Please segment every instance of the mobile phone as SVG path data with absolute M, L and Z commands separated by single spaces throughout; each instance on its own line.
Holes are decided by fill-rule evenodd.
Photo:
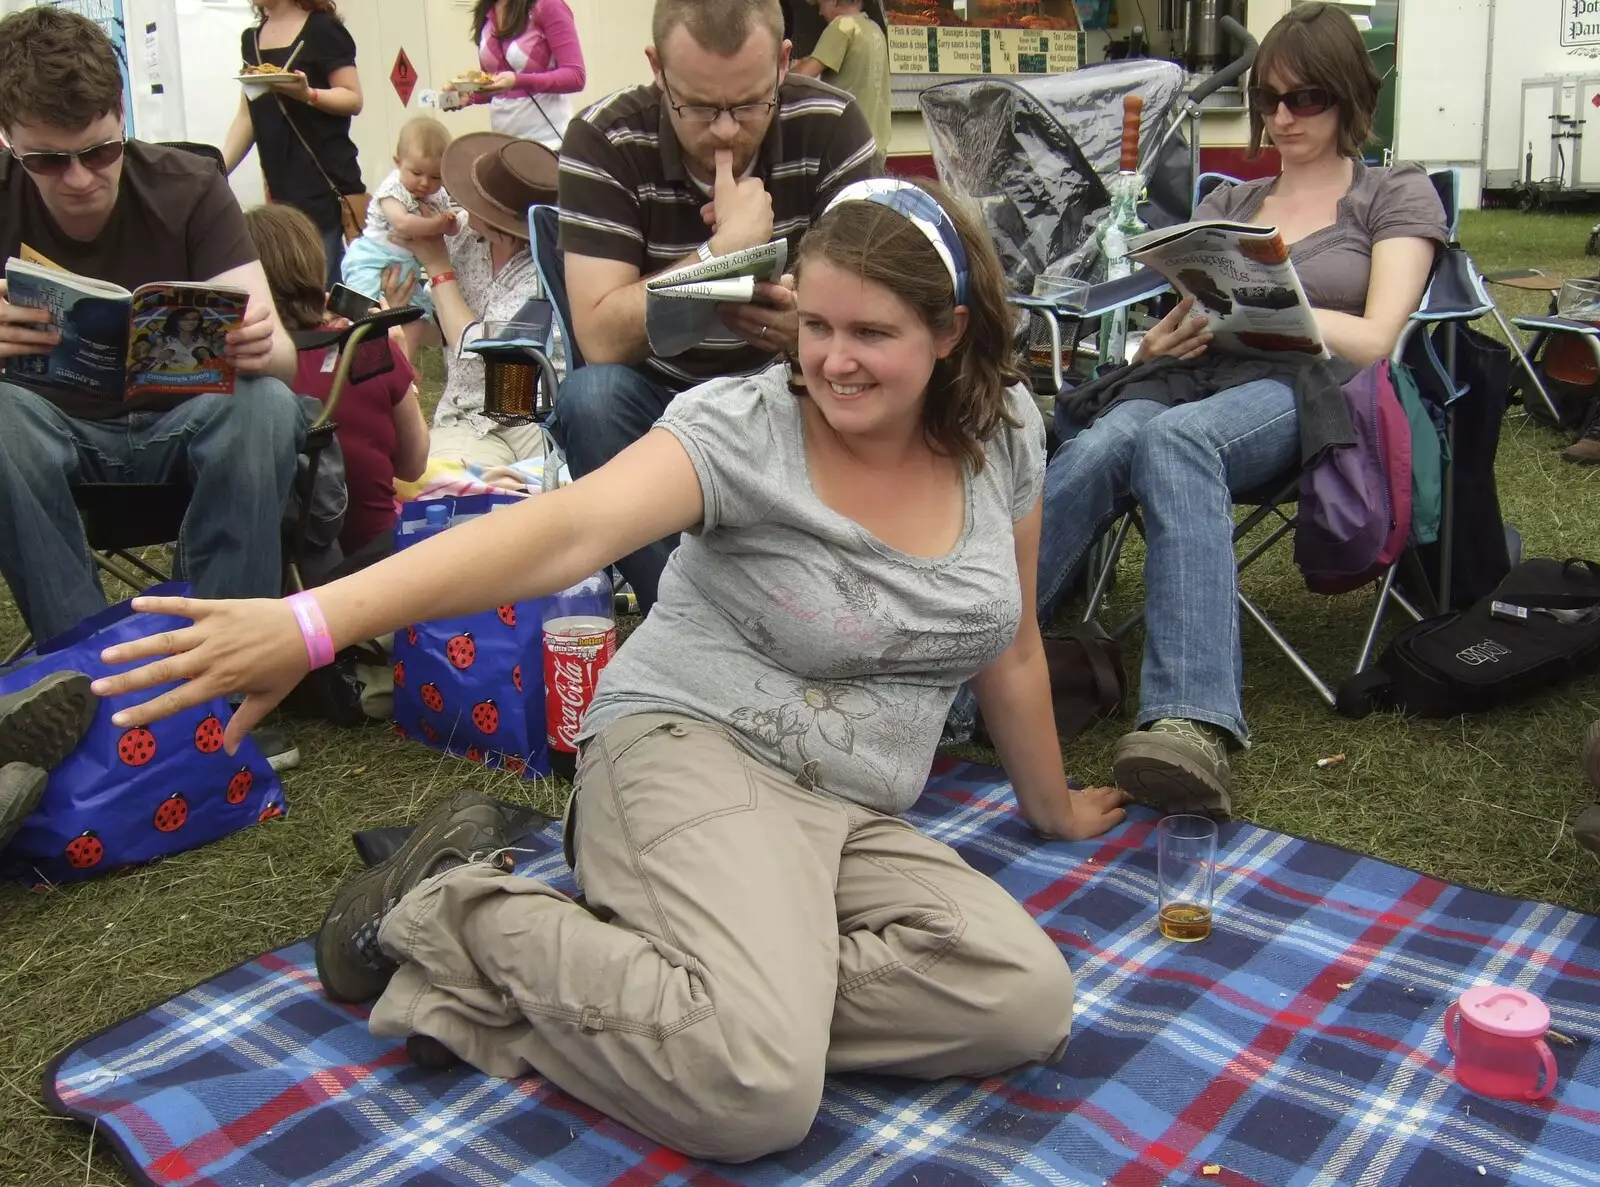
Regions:
M 330 312 L 350 320 L 356 320 L 370 313 L 377 308 L 378 302 L 340 283 L 335 283 L 329 292 L 328 307 Z

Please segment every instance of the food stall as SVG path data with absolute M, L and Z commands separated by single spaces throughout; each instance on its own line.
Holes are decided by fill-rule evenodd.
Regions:
M 985 75 L 1027 77 L 1054 74 L 1128 56 L 1151 56 L 1183 62 L 1194 86 L 1231 58 L 1231 48 L 1216 26 L 1221 15 L 1234 15 L 1258 38 L 1292 5 L 1289 0 L 948 0 L 884 0 L 884 15 L 889 46 L 894 118 L 889 165 L 894 172 L 932 176 L 934 171 L 918 101 L 923 90 L 955 77 Z M 1276 161 L 1270 150 L 1254 161 L 1245 160 L 1248 130 L 1242 86 L 1225 87 L 1206 102 L 1201 135 L 1202 167 L 1247 177 L 1275 171 Z

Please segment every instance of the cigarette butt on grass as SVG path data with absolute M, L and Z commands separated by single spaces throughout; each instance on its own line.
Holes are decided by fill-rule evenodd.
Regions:
M 1345 761 L 1346 756 L 1341 753 L 1332 756 L 1319 759 L 1315 761 L 1314 766 L 1319 769 L 1325 769 L 1336 765 Z

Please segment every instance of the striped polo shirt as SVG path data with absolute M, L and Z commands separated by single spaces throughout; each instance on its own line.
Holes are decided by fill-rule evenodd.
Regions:
M 567 128 L 559 161 L 560 248 L 565 252 L 626 262 L 647 277 L 694 253 L 709 237 L 700 213 L 709 196 L 688 174 L 661 92 L 652 84 L 619 91 L 582 112 Z M 882 173 L 877 144 L 859 108 L 847 94 L 819 81 L 790 74 L 778 90 L 779 108 L 758 151 L 754 170 L 773 200 L 774 236 L 786 238 L 792 263 L 801 236 L 836 191 L 854 181 Z M 645 367 L 670 389 L 680 390 L 712 377 L 752 373 L 770 364 L 774 355 L 751 346 L 731 333 L 669 359 L 649 357 Z

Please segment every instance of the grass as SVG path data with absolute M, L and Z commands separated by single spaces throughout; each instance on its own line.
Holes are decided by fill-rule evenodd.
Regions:
M 127 1178 L 89 1131 L 50 1116 L 39 1095 L 44 1064 L 67 1045 L 261 952 L 312 932 L 336 883 L 356 869 L 352 830 L 404 821 L 444 794 L 468 786 L 556 811 L 565 789 L 529 784 L 395 740 L 384 727 L 349 732 L 288 720 L 304 761 L 287 779 L 290 816 L 147 868 L 63 891 L 0 887 L 0 1184 L 126 1184 Z M 1246 703 L 1256 743 L 1236 764 L 1237 810 L 1261 825 L 1358 849 L 1450 880 L 1590 911 L 1600 910 L 1600 861 L 1575 846 L 1568 823 L 1591 795 L 1577 766 L 1582 730 L 1600 714 L 1600 687 L 1586 679 L 1522 707 L 1470 719 L 1423 721 L 1382 714 L 1354 723 L 1331 714 L 1252 625 L 1245 627 Z M 1556 455 L 1564 440 L 1531 424 L 1515 409 L 1507 418 L 1499 459 L 1500 490 L 1507 518 L 1521 528 L 1529 555 L 1600 557 L 1600 471 L 1563 465 Z M 1319 665 L 1351 661 L 1369 603 L 1362 595 L 1327 600 L 1307 594 L 1284 549 L 1252 570 L 1246 586 Z M 1591 220 L 1581 215 L 1468 214 L 1462 236 L 1485 270 L 1530 265 L 1562 277 L 1593 273 L 1596 265 L 1581 254 Z M 1102 780 L 1124 722 L 1106 722 L 1068 749 L 1069 769 Z M 1113 611 L 1130 608 L 1139 594 L 1137 555 L 1130 551 Z M 1541 311 L 1539 298 L 1512 293 L 1500 302 L 1507 313 Z M 20 629 L 9 603 L 0 604 L 0 640 Z M 1314 760 L 1342 752 L 1347 761 L 1319 771 Z M 436 392 L 439 376 L 436 360 L 424 372 Z M 962 755 L 992 761 L 986 751 L 964 750 Z

